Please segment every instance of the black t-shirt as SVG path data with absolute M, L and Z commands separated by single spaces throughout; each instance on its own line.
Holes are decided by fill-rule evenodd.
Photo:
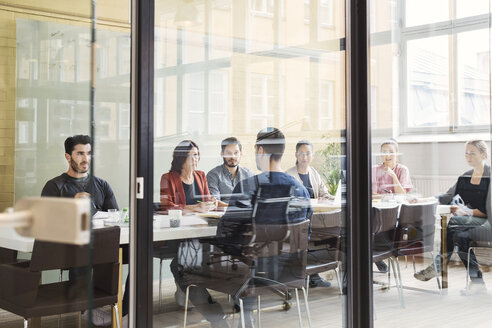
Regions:
M 193 184 L 187 184 L 183 182 L 182 183 L 186 199 L 186 205 L 193 205 L 197 204 L 197 201 L 202 199 L 200 194 L 199 196 L 197 192 L 199 190 L 198 185 L 196 181 L 196 179 Z
M 482 213 L 487 214 L 486 204 L 490 181 L 490 177 L 486 176 L 483 176 L 480 181 L 480 184 L 476 185 L 471 183 L 471 175 L 465 175 L 459 177 L 457 182 L 455 194 L 459 194 L 463 200 L 466 206 L 472 209 L 479 209 Z
M 50 180 L 46 183 L 42 191 L 41 196 L 50 197 L 60 197 L 73 198 L 77 193 L 84 192 L 90 193 L 89 176 L 82 178 L 74 178 L 65 173 L 61 174 L 61 175 Z M 118 205 L 113 192 L 108 182 L 95 176 L 94 179 L 94 191 L 91 198 L 93 212 L 95 210 L 107 211 L 109 209 L 118 209 Z
M 301 180 L 304 186 L 307 190 L 310 196 L 310 198 L 314 198 L 314 191 L 312 187 L 311 183 L 309 179 L 309 173 L 305 174 L 302 174 L 298 173 Z

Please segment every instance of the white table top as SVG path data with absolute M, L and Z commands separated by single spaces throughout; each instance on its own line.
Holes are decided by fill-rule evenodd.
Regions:
M 215 236 L 217 227 L 214 225 L 208 225 L 206 220 L 197 216 L 183 216 L 181 226 L 177 228 L 169 228 L 168 216 L 158 215 L 156 222 L 154 225 L 154 231 L 153 235 L 154 241 L 177 240 L 182 239 L 199 238 Z M 2 228 L 0 231 L 0 247 L 6 248 L 23 252 L 32 252 L 34 242 L 34 238 L 22 237 L 12 228 Z M 120 240 L 120 245 L 129 244 L 129 227 L 121 227 Z M 161 227 L 156 227 L 160 223 Z
M 155 218 L 153 238 L 154 241 L 160 241 L 199 238 L 214 236 L 217 229 L 215 225 L 208 225 L 206 220 L 197 215 L 183 216 L 180 227 L 176 228 L 170 228 L 168 216 L 162 215 L 156 215 Z M 12 228 L 2 228 L 0 231 L 0 247 L 25 252 L 32 252 L 34 242 L 34 238 L 22 237 Z M 326 212 L 335 210 L 340 208 L 340 205 L 331 202 L 327 203 L 312 204 L 314 212 Z M 121 227 L 120 244 L 124 245 L 129 243 L 129 227 Z M 436 214 L 441 215 L 449 214 L 450 210 L 449 205 L 438 205 Z M 376 202 L 373 206 L 379 207 L 392 206 L 400 205 L 398 203 Z

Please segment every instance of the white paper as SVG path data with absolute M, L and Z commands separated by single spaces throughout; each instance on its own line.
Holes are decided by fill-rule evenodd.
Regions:
M 92 219 L 105 219 L 109 218 L 109 213 L 107 212 L 102 211 L 98 211 L 93 215 Z

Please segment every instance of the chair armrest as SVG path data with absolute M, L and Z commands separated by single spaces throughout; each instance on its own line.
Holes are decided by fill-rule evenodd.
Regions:
M 0 265 L 0 298 L 5 301 L 24 306 L 30 306 L 34 305 L 38 293 L 38 289 L 41 279 L 41 272 L 33 272 L 29 270 L 30 261 L 22 262 L 21 263 Z

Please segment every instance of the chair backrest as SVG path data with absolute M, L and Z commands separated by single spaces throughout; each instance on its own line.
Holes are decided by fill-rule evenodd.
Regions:
M 372 219 L 372 236 L 373 244 L 372 249 L 375 255 L 382 251 L 385 252 L 394 250 L 394 244 L 397 226 L 398 211 L 399 209 L 398 205 L 390 207 L 373 207 L 371 221 Z
M 397 239 L 397 248 L 415 248 L 415 251 L 425 252 L 432 251 L 434 243 L 434 239 L 437 203 L 427 203 L 423 204 L 402 204 L 400 211 Z M 419 250 L 416 248 L 423 248 Z
M 65 269 L 81 267 L 86 267 L 90 265 L 90 259 L 91 251 L 93 256 L 92 263 L 94 266 L 106 263 L 114 263 L 119 261 L 119 251 L 120 227 L 108 227 L 93 230 L 93 248 L 91 249 L 89 245 L 82 245 L 84 246 L 57 243 L 37 240 L 34 243 L 32 256 L 30 264 L 30 271 L 40 271 L 56 269 Z
M 392 207 L 373 207 L 372 209 L 373 213 L 372 218 L 372 232 L 373 236 L 377 234 L 387 232 L 396 229 L 396 226 L 398 215 L 399 206 L 394 206 Z
M 341 210 L 337 210 L 332 212 L 314 213 L 311 217 L 311 234 L 310 241 L 321 241 L 340 237 L 341 230 L 342 226 L 342 219 L 343 215 Z
M 310 221 L 305 219 L 304 221 L 285 225 L 287 232 L 281 241 L 259 242 L 251 244 L 250 247 L 245 247 L 243 254 L 253 259 L 256 264 L 256 271 L 261 272 L 264 277 L 285 283 L 296 281 L 304 281 L 307 262 L 308 237 Z M 279 228 L 279 225 L 259 225 L 258 228 L 268 233 Z
M 280 224 L 280 225 L 289 223 L 289 206 L 290 202 L 293 198 L 293 186 L 289 185 L 261 184 L 258 187 L 257 192 L 253 199 L 252 220 L 253 225 L 272 224 Z

